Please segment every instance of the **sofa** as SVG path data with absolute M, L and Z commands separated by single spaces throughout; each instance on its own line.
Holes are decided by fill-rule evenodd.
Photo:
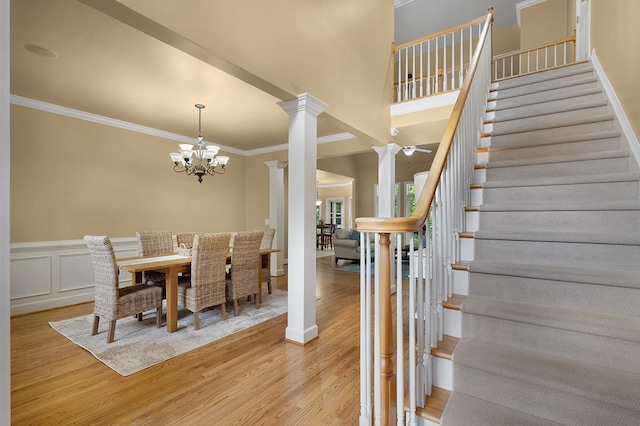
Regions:
M 341 259 L 356 261 L 360 260 L 361 247 L 360 244 L 360 236 L 358 231 L 354 229 L 336 229 L 333 238 L 335 258 L 336 264 Z M 372 242 L 371 247 L 371 254 L 373 257 L 374 245 Z

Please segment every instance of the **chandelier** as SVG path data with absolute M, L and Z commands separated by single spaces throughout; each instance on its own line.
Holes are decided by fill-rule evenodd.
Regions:
M 221 156 L 217 155 L 220 148 L 221 147 L 204 142 L 201 132 L 201 113 L 205 106 L 201 104 L 194 105 L 198 110 L 199 119 L 198 128 L 198 136 L 195 145 L 189 144 L 179 144 L 180 149 L 180 153 L 170 153 L 171 158 L 174 163 L 174 171 L 179 172 L 184 172 L 188 175 L 196 175 L 201 184 L 203 176 L 207 174 L 212 176 L 216 174 L 223 174 L 227 171 L 225 167 L 229 160 L 229 156 Z

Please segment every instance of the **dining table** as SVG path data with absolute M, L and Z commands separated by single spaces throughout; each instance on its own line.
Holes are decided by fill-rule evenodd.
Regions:
M 167 331 L 171 333 L 177 331 L 178 309 L 177 299 L 179 274 L 189 272 L 191 268 L 192 257 L 175 254 L 169 254 L 165 255 L 141 256 L 120 258 L 115 260 L 119 269 L 131 273 L 132 277 L 132 285 L 142 282 L 142 272 L 151 270 L 164 273 L 165 277 L 166 297 L 166 315 Z M 262 303 L 262 258 L 281 250 L 269 248 L 270 249 L 260 249 L 259 254 L 260 258 L 258 264 L 258 303 Z M 227 263 L 230 263 L 232 256 L 232 251 L 227 252 Z

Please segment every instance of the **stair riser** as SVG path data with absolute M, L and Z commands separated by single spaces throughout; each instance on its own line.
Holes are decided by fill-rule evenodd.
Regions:
M 564 201 L 569 199 L 591 201 L 609 201 L 623 199 L 627 199 L 631 200 L 639 198 L 640 190 L 640 184 L 637 180 L 628 182 L 618 182 L 566 185 L 540 186 L 517 187 L 503 188 L 485 188 L 480 190 L 483 202 L 487 204 L 499 204 L 503 203 L 512 205 L 533 200 L 543 199 L 546 201 Z
M 582 96 L 572 96 L 552 101 L 548 99 L 546 102 L 502 109 L 499 109 L 485 119 L 496 123 L 504 121 L 521 119 L 527 117 L 533 117 L 554 114 L 578 109 L 582 110 L 586 108 L 599 107 L 606 107 L 608 102 L 600 92 L 586 94 Z
M 564 391 L 554 389 L 544 386 L 482 371 L 456 364 L 454 371 L 453 387 L 458 392 L 481 396 L 485 399 L 523 412 L 557 422 L 564 425 L 592 425 L 621 424 L 614 421 L 625 414 L 627 418 L 636 418 L 640 413 L 611 404 L 594 400 Z
M 594 269 L 601 268 L 618 268 L 630 270 L 636 270 L 640 262 L 640 246 L 630 246 L 603 244 L 563 243 L 529 241 L 483 240 L 474 238 L 475 252 L 475 260 L 489 260 L 518 263 L 522 263 L 528 259 L 536 259 L 536 263 L 562 266 L 567 265 Z
M 565 137 L 573 137 L 578 138 L 582 135 L 590 133 L 609 131 L 614 129 L 612 120 L 605 120 L 575 125 L 571 125 L 553 128 L 543 128 L 539 130 L 525 131 L 516 133 L 502 134 L 495 134 L 491 136 L 491 147 L 499 148 L 508 147 L 530 146 L 538 144 L 544 145 L 547 140 Z
M 529 84 L 544 82 L 552 82 L 558 79 L 563 78 L 571 77 L 576 80 L 580 80 L 594 76 L 592 65 L 586 62 L 568 67 L 559 68 L 542 72 L 519 76 L 514 78 L 503 80 L 492 84 L 492 89 L 497 90 L 502 89 L 504 90 L 509 88 L 525 86 Z
M 488 153 L 488 162 L 543 157 L 549 157 L 557 155 L 567 155 L 617 150 L 621 148 L 620 137 L 612 138 L 582 141 L 553 144 L 548 144 L 530 147 L 512 148 L 505 147 L 501 150 Z
M 445 389 L 450 390 L 452 389 L 453 375 L 453 369 L 451 360 L 449 360 L 437 357 L 432 357 L 434 375 L 433 378 L 433 385 Z
M 640 315 L 640 300 L 637 296 L 638 288 L 621 287 L 542 279 L 513 276 L 476 273 L 470 272 L 469 277 L 473 296 L 497 297 L 504 299 L 506 303 L 510 300 L 533 304 L 562 307 L 582 311 L 594 311 L 625 315 Z M 601 301 L 597 306 L 593 306 L 593 300 Z M 637 363 L 638 373 L 640 373 L 640 363 Z M 464 323 L 463 327 L 467 327 L 470 323 Z M 637 350 L 640 357 L 640 346 Z
M 608 338 L 608 337 L 582 333 L 556 328 L 542 327 L 537 325 L 503 320 L 499 318 L 495 318 L 469 314 L 464 314 L 464 324 L 466 337 L 513 346 L 517 345 L 521 349 L 556 357 L 611 368 L 621 369 L 636 374 L 640 374 L 640 367 L 637 358 L 640 354 L 636 343 Z M 612 347 L 618 348 L 615 352 L 611 351 Z
M 526 95 L 501 101 L 495 100 L 488 103 L 487 110 L 498 114 L 516 109 L 524 109 L 525 112 L 530 107 L 535 107 L 542 106 L 549 102 L 562 102 L 574 98 L 584 100 L 594 100 L 604 98 L 601 87 L 598 85 L 589 84 L 588 87 L 579 88 L 575 90 L 556 90 L 543 93 L 545 94 Z
M 533 79 L 529 81 L 520 81 L 524 84 L 517 84 L 521 82 L 513 82 L 513 87 L 507 87 L 507 84 L 499 84 L 494 96 L 499 100 L 506 99 L 518 96 L 527 95 L 537 93 L 546 93 L 558 90 L 564 90 L 592 82 L 597 82 L 597 77 L 591 72 L 573 76 L 561 76 L 548 80 L 541 81 Z
M 562 99 L 570 97 L 577 93 L 586 93 L 603 90 L 596 80 L 592 79 L 583 83 L 574 85 L 569 88 L 558 88 L 541 92 L 537 92 L 526 94 L 522 94 L 495 100 L 493 108 L 497 111 L 529 105 L 534 105 L 545 102 L 550 99 Z
M 481 211 L 479 215 L 479 229 L 485 231 L 509 231 L 516 230 L 526 232 L 530 231 L 543 232 L 578 232 L 603 234 L 612 233 L 620 235 L 634 235 L 640 238 L 640 211 L 617 211 L 556 211 L 494 212 Z
M 485 126 L 484 132 L 490 132 L 494 134 L 503 134 L 564 126 L 567 123 L 588 123 L 592 117 L 594 121 L 606 114 L 610 114 L 609 106 L 600 106 L 591 108 L 574 110 L 549 114 L 497 122 L 494 123 L 490 126 Z
M 592 175 L 596 173 L 600 174 L 626 172 L 630 171 L 629 164 L 629 157 L 595 159 L 580 161 L 573 161 L 541 164 L 525 165 L 509 167 L 488 167 L 486 170 L 486 181 L 492 181 L 513 180 L 552 177 L 583 176 Z

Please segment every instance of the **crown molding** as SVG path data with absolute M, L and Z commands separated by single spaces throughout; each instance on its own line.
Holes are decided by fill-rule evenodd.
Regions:
M 82 111 L 24 97 L 16 95 L 11 95 L 10 100 L 11 104 L 69 117 L 82 120 L 158 137 L 176 141 L 180 143 L 193 143 L 194 138 L 128 122 Z M 241 150 L 216 143 L 223 151 L 242 156 L 252 156 L 286 150 L 288 149 L 288 144 L 283 144 L 262 148 L 250 150 Z M 355 135 L 348 133 L 341 133 L 320 137 L 316 140 L 318 144 L 326 143 L 355 138 Z

